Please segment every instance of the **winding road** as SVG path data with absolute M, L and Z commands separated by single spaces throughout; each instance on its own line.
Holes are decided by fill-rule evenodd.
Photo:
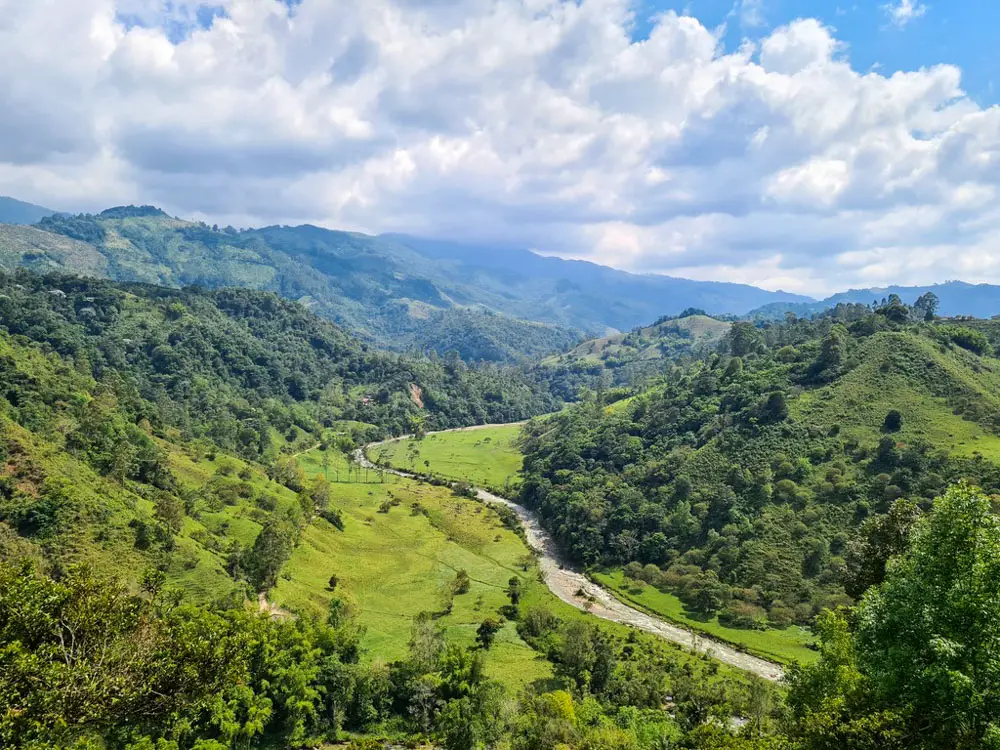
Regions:
M 614 597 L 609 591 L 588 579 L 585 574 L 563 561 L 555 542 L 532 511 L 510 500 L 478 488 L 477 495 L 481 501 L 508 506 L 520 517 L 529 544 L 538 554 L 539 566 L 545 583 L 554 595 L 571 606 L 607 620 L 632 626 L 688 648 L 697 653 L 705 653 L 723 663 L 754 674 L 771 681 L 781 680 L 784 673 L 780 665 L 740 651 L 728 644 L 699 634 L 631 607 Z M 376 465 L 367 458 L 367 451 L 380 445 L 410 439 L 408 435 L 389 440 L 370 444 L 353 452 L 354 459 L 360 466 L 419 481 L 420 477 L 411 473 Z M 501 425 L 484 425 L 477 427 L 460 428 L 432 434 L 496 427 Z M 578 596 L 577 592 L 582 590 L 584 596 Z

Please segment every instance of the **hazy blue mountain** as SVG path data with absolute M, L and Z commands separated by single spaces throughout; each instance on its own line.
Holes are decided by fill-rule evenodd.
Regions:
M 54 210 L 8 197 L 0 196 L 0 224 L 19 224 L 28 225 L 36 223 L 45 217 L 57 214 Z
M 934 293 L 940 300 L 939 314 L 943 316 L 967 315 L 976 317 L 987 318 L 1000 313 L 1000 285 L 984 284 L 972 284 L 960 281 L 948 281 L 943 283 L 925 286 L 895 286 L 846 291 L 832 296 L 822 302 L 827 306 L 833 306 L 842 302 L 855 302 L 869 304 L 876 300 L 880 301 L 891 294 L 897 294 L 906 304 L 911 304 L 921 295 L 928 292 Z
M 905 304 L 911 304 L 924 293 L 932 292 L 940 299 L 939 316 L 967 316 L 987 318 L 1000 314 L 1000 285 L 985 284 L 972 284 L 960 281 L 948 281 L 943 283 L 923 286 L 895 286 L 854 289 L 835 294 L 820 301 L 791 303 L 783 302 L 771 303 L 752 311 L 751 317 L 763 319 L 778 319 L 790 312 L 802 317 L 811 316 L 842 303 L 857 303 L 869 305 L 875 302 L 879 303 L 891 294 L 897 294 Z
M 380 237 L 403 245 L 436 262 L 441 272 L 452 278 L 471 280 L 492 297 L 499 297 L 495 306 L 517 316 L 575 327 L 591 333 L 604 334 L 608 329 L 629 330 L 667 315 L 676 315 L 689 308 L 699 308 L 711 314 L 741 315 L 764 304 L 775 302 L 814 302 L 811 298 L 779 291 L 773 292 L 742 284 L 697 281 L 653 274 L 637 275 L 589 262 L 542 256 L 526 250 L 444 242 L 402 235 L 384 235 Z

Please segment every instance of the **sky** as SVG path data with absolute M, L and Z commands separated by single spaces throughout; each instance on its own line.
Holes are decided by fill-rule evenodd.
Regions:
M 818 296 L 851 287 L 960 280 L 1000 283 L 1000 92 L 995 90 L 1000 3 L 969 0 L 844 0 L 244 0 L 0 0 L 0 193 L 69 211 L 94 211 L 122 203 L 156 204 L 174 215 L 237 226 L 308 223 L 373 233 L 402 232 L 585 259 L 635 272 L 740 282 Z

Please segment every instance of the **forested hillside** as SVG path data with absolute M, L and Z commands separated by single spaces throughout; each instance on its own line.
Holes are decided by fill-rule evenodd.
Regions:
M 370 351 L 327 322 L 271 294 L 236 290 L 177 290 L 21 272 L 0 278 L 0 738 L 3 747 L 160 750 L 314 746 L 355 732 L 361 747 L 383 747 L 378 737 L 416 743 L 427 737 L 449 749 L 505 745 L 530 750 L 572 741 L 595 748 L 649 747 L 735 711 L 772 721 L 771 703 L 753 707 L 753 697 L 773 692 L 653 639 L 594 624 L 544 591 L 527 548 L 498 515 L 443 488 L 388 483 L 352 472 L 344 454 L 358 442 L 401 429 L 482 418 L 511 419 L 552 407 L 514 371 L 409 359 Z M 273 617 L 256 613 L 258 591 L 292 610 Z M 379 623 L 386 610 L 395 610 L 393 624 L 369 638 L 361 622 Z M 378 590 L 403 592 L 390 602 L 360 598 Z M 396 574 L 395 581 L 370 580 L 370 567 Z M 670 695 L 677 708 L 669 717 L 659 709 Z
M 556 402 L 515 368 L 488 365 L 469 367 L 457 359 L 434 361 L 377 352 L 298 305 L 266 293 L 232 289 L 209 291 L 192 288 L 177 290 L 59 276 L 18 275 L 0 275 L 0 318 L 9 333 L 23 336 L 77 362 L 78 369 L 106 383 L 132 415 L 181 430 L 185 436 L 207 436 L 228 449 L 252 458 L 268 454 L 269 430 L 286 431 L 294 426 L 311 433 L 337 419 L 359 420 L 399 434 L 421 425 L 437 428 L 487 422 L 512 421 L 553 409 Z
M 362 475 L 345 457 L 358 442 L 401 430 L 493 419 L 510 421 L 556 407 L 534 372 L 377 353 L 296 304 L 259 291 L 165 288 L 24 272 L 0 276 L 0 739 L 4 747 L 178 750 L 315 746 L 353 737 L 353 749 L 429 741 L 448 750 L 664 750 L 897 750 L 989 747 L 996 730 L 996 588 L 1000 583 L 1000 533 L 988 499 L 965 486 L 942 493 L 949 482 L 965 477 L 996 490 L 1000 369 L 997 324 L 924 322 L 897 301 L 877 311 L 842 307 L 835 318 L 770 326 L 733 324 L 719 353 L 679 365 L 639 396 L 605 407 L 609 392 L 529 426 L 523 495 L 538 506 L 567 552 L 581 561 L 624 566 L 628 576 L 679 594 L 700 612 L 720 611 L 742 628 L 818 618 L 819 661 L 789 669 L 786 693 L 648 636 L 570 608 L 545 589 L 511 519 L 446 488 Z M 868 589 L 854 612 L 819 608 L 848 602 Z
M 580 331 L 601 336 L 610 330 L 627 329 L 693 305 L 716 312 L 739 313 L 773 300 L 801 301 L 805 298 L 734 284 L 719 284 L 653 276 L 637 276 L 592 264 L 543 257 L 524 251 L 457 246 L 406 237 L 374 237 L 307 226 L 238 230 L 179 220 L 149 206 L 113 208 L 96 215 L 46 217 L 29 235 L 21 228 L 0 225 L 0 267 L 28 266 L 40 271 L 64 271 L 167 286 L 243 287 L 271 291 L 299 302 L 385 349 L 457 352 L 465 360 L 515 361 L 556 352 L 578 343 Z
M 708 353 L 720 342 L 730 327 L 730 322 L 708 317 L 702 310 L 690 309 L 682 312 L 680 316 L 662 318 L 652 325 L 638 328 L 626 333 L 588 340 L 565 352 L 545 358 L 541 364 L 563 370 L 575 368 L 607 371 L 605 379 L 611 385 L 634 385 L 663 372 L 665 366 L 672 362 Z
M 925 322 L 926 309 L 912 310 L 895 299 L 874 311 L 862 306 L 843 306 L 823 319 L 768 325 L 735 324 L 724 342 L 724 352 L 674 369 L 646 394 L 606 409 L 596 400 L 534 425 L 527 439 L 522 500 L 538 510 L 571 557 L 585 564 L 624 566 L 629 576 L 678 595 L 691 611 L 745 627 L 807 623 L 823 608 L 849 603 L 882 577 L 887 556 L 897 551 L 905 527 L 949 484 L 966 478 L 990 492 L 1000 491 L 1000 361 L 992 355 L 1000 324 Z

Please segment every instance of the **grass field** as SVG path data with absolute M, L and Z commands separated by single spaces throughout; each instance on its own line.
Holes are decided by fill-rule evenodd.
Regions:
M 625 602 L 638 606 L 652 613 L 722 640 L 741 646 L 751 653 L 783 663 L 798 661 L 804 663 L 815 661 L 819 654 L 808 647 L 815 639 L 808 630 L 795 626 L 783 629 L 748 630 L 725 627 L 719 623 L 717 617 L 707 620 L 695 619 L 688 614 L 682 602 L 675 596 L 648 585 L 637 587 L 635 583 L 627 579 L 621 570 L 593 574 L 594 578 Z
M 262 512 L 243 500 L 231 505 L 225 504 L 215 510 L 203 509 L 194 517 L 186 516 L 177 543 L 180 553 L 175 555 L 168 574 L 171 581 L 197 600 L 208 600 L 225 596 L 238 587 L 224 568 L 224 548 L 231 540 L 250 548 L 261 528 Z M 218 477 L 220 471 L 225 472 L 230 484 L 250 485 L 256 493 L 272 496 L 279 512 L 298 508 L 296 494 L 268 478 L 260 468 L 233 457 L 220 455 L 213 460 L 203 456 L 193 456 L 167 443 L 160 444 L 168 453 L 171 469 L 181 485 L 194 489 L 202 488 Z M 197 542 L 198 538 L 212 538 L 218 541 L 220 549 L 213 553 Z M 243 480 L 237 478 L 238 472 L 250 470 Z
M 474 484 L 489 484 L 492 476 L 493 484 L 506 470 L 493 468 L 493 461 L 502 461 L 508 467 L 520 464 L 521 456 L 514 444 L 517 434 L 515 425 L 481 430 L 451 432 L 430 436 L 421 441 L 407 440 L 389 444 L 383 456 L 393 465 L 402 469 L 430 470 L 442 476 L 469 481 Z M 816 659 L 816 653 L 807 647 L 813 638 L 808 631 L 797 627 L 780 630 L 756 631 L 728 628 L 719 624 L 717 618 L 705 622 L 688 617 L 679 599 L 648 586 L 636 595 L 620 571 L 612 574 L 600 574 L 595 577 L 622 599 L 668 619 L 745 648 L 753 653 L 785 663 L 796 660 L 807 662 Z M 415 457 L 412 453 L 412 447 L 419 451 Z M 422 464 L 426 459 L 430 466 Z
M 522 456 L 515 444 L 522 428 L 517 424 L 432 434 L 421 440 L 402 440 L 388 443 L 378 448 L 370 458 L 375 459 L 382 458 L 399 469 L 433 473 L 446 478 L 468 481 L 476 485 L 503 488 L 508 482 L 515 487 L 520 481 L 519 473 L 522 463 Z
M 524 572 L 518 564 L 528 551 L 519 537 L 502 526 L 496 514 L 483 504 L 454 496 L 449 490 L 388 476 L 381 484 L 376 473 L 353 474 L 347 483 L 348 464 L 342 453 L 326 452 L 314 450 L 298 458 L 307 475 L 326 474 L 346 480 L 332 483 L 332 506 L 341 510 L 346 525 L 343 533 L 319 518 L 309 525 L 269 598 L 278 605 L 296 612 L 324 615 L 332 598 L 337 595 L 350 604 L 366 631 L 363 641 L 367 659 L 389 661 L 406 657 L 414 618 L 422 612 L 442 612 L 445 592 L 459 569 L 465 569 L 472 580 L 470 592 L 455 597 L 452 613 L 438 617 L 449 641 L 471 646 L 478 625 L 508 601 L 504 591 L 511 576 L 521 576 L 529 586 L 537 586 L 534 569 Z M 534 682 L 552 680 L 551 666 L 519 638 L 513 623 L 506 624 L 488 655 L 488 672 L 515 689 Z M 335 592 L 327 587 L 332 573 L 340 578 Z M 393 504 L 388 513 L 378 512 L 386 500 Z

